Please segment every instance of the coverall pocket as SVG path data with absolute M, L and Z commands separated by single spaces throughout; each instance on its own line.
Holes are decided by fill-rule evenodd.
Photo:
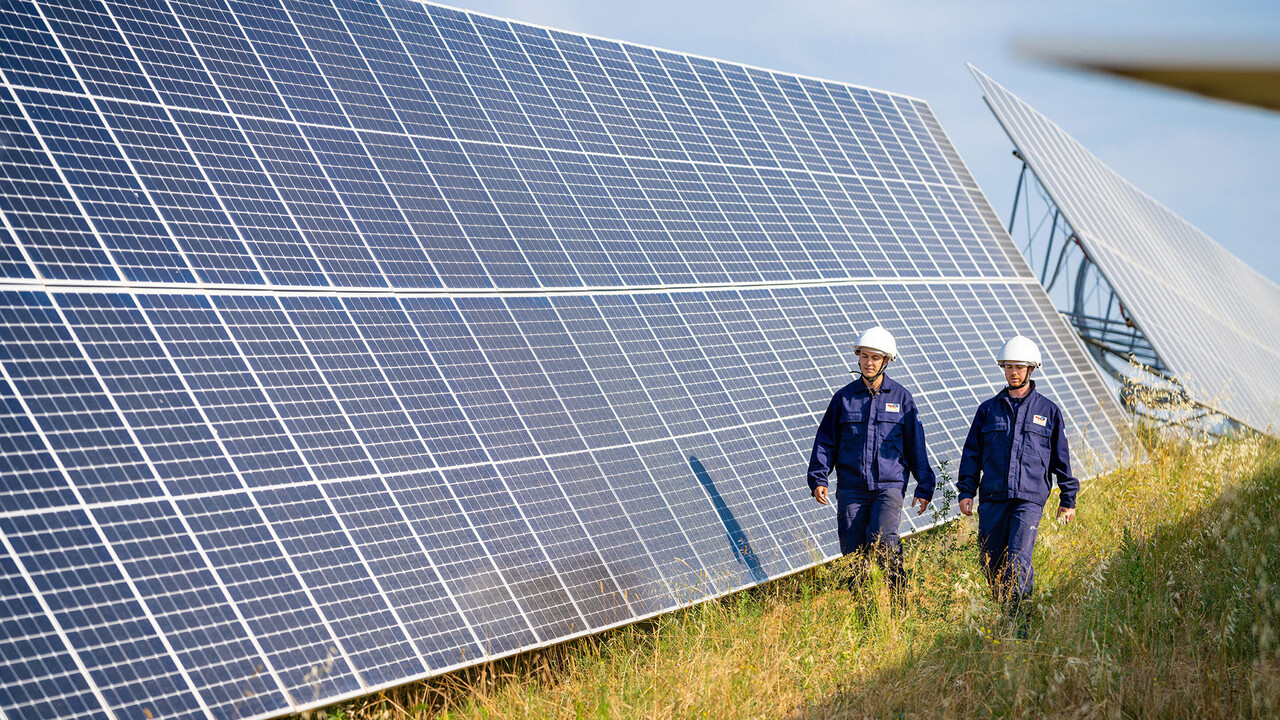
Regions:
M 877 428 L 881 441 L 881 457 L 901 457 L 903 446 L 903 426 L 901 414 L 890 417 L 877 417 Z
M 864 439 L 863 435 L 865 422 L 863 413 L 857 412 L 846 412 L 841 414 L 838 422 L 839 446 L 842 462 L 851 462 L 855 458 L 860 458 Z
M 1044 438 L 1048 438 L 1050 436 L 1051 432 L 1047 425 L 1040 425 L 1033 422 L 1028 422 L 1024 427 L 1025 434 L 1034 435 Z
M 1010 451 L 1009 426 L 1007 420 L 1000 418 L 988 418 L 982 428 L 982 464 L 981 495 L 988 498 L 1004 498 L 1006 491 L 1006 478 L 1009 469 L 1007 465 Z
M 1029 422 L 1024 426 L 1023 439 L 1024 437 L 1023 464 L 1029 478 L 1039 478 L 1044 477 L 1047 467 L 1050 453 L 1050 436 L 1051 432 L 1048 427 Z

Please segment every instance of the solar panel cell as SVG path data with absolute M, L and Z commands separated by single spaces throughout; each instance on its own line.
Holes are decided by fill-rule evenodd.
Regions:
M 323 285 L 329 282 L 315 254 L 305 245 L 306 241 L 281 192 L 275 185 L 262 158 L 263 151 L 256 150 L 249 140 L 260 138 L 261 125 L 216 114 L 175 111 L 174 116 L 183 135 L 187 137 L 197 165 L 202 168 L 233 226 L 237 228 L 261 272 L 271 284 L 307 286 Z
M 433 463 L 416 427 L 404 411 L 394 390 L 386 383 L 384 373 L 377 366 L 351 317 L 347 315 L 338 298 L 283 298 L 282 305 L 329 391 L 379 473 L 386 474 L 432 468 Z
M 302 573 L 279 534 L 277 524 L 269 521 L 263 504 L 271 499 L 240 491 L 178 500 L 175 504 L 250 630 L 266 655 L 265 668 L 247 670 L 242 681 L 246 683 L 261 674 L 273 669 L 293 703 L 306 702 L 306 698 L 350 692 L 363 686 L 359 676 L 352 672 L 343 640 L 338 637 L 310 587 L 304 583 Z
M 587 533 L 582 520 L 565 487 L 561 486 L 542 460 L 525 460 L 498 465 L 497 469 L 510 489 L 511 495 L 541 548 L 572 600 L 583 622 L 590 628 L 604 627 L 633 617 L 634 613 L 612 570 L 604 561 L 594 538 Z
M 652 482 L 637 464 L 628 466 L 616 473 L 605 474 L 605 462 L 584 453 L 546 458 L 548 467 L 574 509 L 589 537 L 610 539 L 606 544 L 595 540 L 595 549 L 610 571 L 614 597 L 602 598 L 598 602 L 616 607 L 619 600 L 629 608 L 628 616 L 637 617 L 670 607 L 673 602 L 669 585 L 658 564 L 674 547 L 687 546 L 681 539 L 670 513 L 657 509 L 660 503 Z M 603 578 L 599 580 L 601 597 L 605 595 Z
M 237 489 L 243 486 L 200 410 L 191 399 L 190 392 L 130 296 L 85 294 L 56 296 L 57 303 L 104 388 L 119 409 L 121 420 L 129 427 L 150 468 L 170 492 L 179 495 Z

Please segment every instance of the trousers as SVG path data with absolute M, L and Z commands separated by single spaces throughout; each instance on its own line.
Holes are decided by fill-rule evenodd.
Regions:
M 978 508 L 978 543 L 985 573 L 997 597 L 1002 600 L 1012 600 L 1030 595 L 1034 587 L 1033 551 L 1043 507 L 1031 501 L 1013 499 L 982 502 Z
M 880 556 L 884 564 L 887 579 L 892 588 L 900 588 L 905 582 L 902 561 L 902 550 L 898 530 L 901 520 L 904 500 L 902 487 L 873 489 L 840 488 L 837 499 L 838 509 L 837 514 L 841 551 L 844 556 L 858 552 L 869 552 Z

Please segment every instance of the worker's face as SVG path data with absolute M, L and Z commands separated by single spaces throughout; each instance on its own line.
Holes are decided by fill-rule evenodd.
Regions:
M 1007 384 L 1011 387 L 1019 387 L 1025 382 L 1033 370 L 1032 366 L 1019 363 L 1002 363 L 1002 366 Z
M 859 364 L 861 374 L 867 377 L 874 377 L 883 369 L 887 360 L 885 355 L 874 350 L 862 349 L 858 353 Z

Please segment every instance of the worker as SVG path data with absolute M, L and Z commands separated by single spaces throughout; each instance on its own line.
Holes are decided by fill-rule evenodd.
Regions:
M 1041 352 L 1033 341 L 1018 335 L 1004 344 L 996 357 L 1008 386 L 978 407 L 963 448 L 958 479 L 959 510 L 966 516 L 972 515 L 975 494 L 979 500 L 978 541 L 983 568 L 997 600 L 1001 602 L 1020 639 L 1027 636 L 1030 625 L 1029 597 L 1034 587 L 1032 556 L 1040 519 L 1055 478 L 1060 491 L 1057 518 L 1062 523 L 1074 519 L 1078 480 L 1071 475 L 1069 452 L 1062 414 L 1055 403 L 1037 391 L 1032 375 L 1041 365 Z
M 850 580 L 851 589 L 861 582 L 867 553 L 877 554 L 897 605 L 901 603 L 906 582 L 898 533 L 909 472 L 918 480 L 911 505 L 922 515 L 932 499 L 936 479 L 928 461 L 924 432 L 913 397 L 902 385 L 885 375 L 888 365 L 899 357 L 895 341 L 889 332 L 878 325 L 861 334 L 854 349 L 858 360 L 858 378 L 834 394 L 817 429 L 808 470 L 808 484 L 813 498 L 822 505 L 829 504 L 828 481 L 830 470 L 836 469 L 838 484 L 836 494 L 838 531 L 842 555 L 858 553 L 864 556 Z

